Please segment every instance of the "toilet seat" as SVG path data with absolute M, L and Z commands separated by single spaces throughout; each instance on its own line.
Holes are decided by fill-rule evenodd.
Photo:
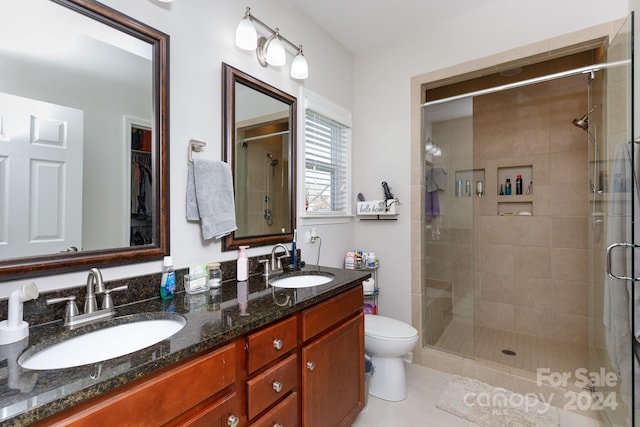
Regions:
M 365 335 L 374 338 L 395 341 L 407 341 L 415 339 L 418 334 L 417 330 L 407 323 L 388 317 L 377 315 L 365 314 Z

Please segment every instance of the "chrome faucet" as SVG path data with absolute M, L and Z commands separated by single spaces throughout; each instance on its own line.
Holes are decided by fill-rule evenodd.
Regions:
M 84 313 L 80 314 L 75 301 L 76 295 L 46 299 L 46 305 L 66 302 L 66 306 L 64 316 L 64 326 L 71 327 L 106 318 L 113 316 L 115 312 L 112 298 L 110 294 L 113 292 L 127 290 L 129 285 L 124 285 L 109 289 L 107 290 L 100 270 L 96 268 L 92 268 L 89 272 L 87 280 L 86 297 L 84 305 Z M 96 298 L 96 294 L 104 294 L 104 299 L 101 309 L 98 309 Z
M 98 310 L 96 298 L 96 294 L 101 294 L 105 293 L 105 287 L 102 275 L 98 268 L 92 268 L 89 272 L 87 280 L 86 298 L 84 305 L 84 313 L 89 314 L 94 312 Z
M 272 271 L 276 270 L 280 270 L 282 269 L 282 265 L 281 260 L 282 256 L 277 258 L 277 262 L 276 259 L 276 252 L 278 248 L 280 248 L 284 249 L 285 254 L 284 256 L 290 256 L 289 250 L 288 249 L 284 244 L 280 243 L 279 243 L 272 248 L 271 255 L 271 269 Z

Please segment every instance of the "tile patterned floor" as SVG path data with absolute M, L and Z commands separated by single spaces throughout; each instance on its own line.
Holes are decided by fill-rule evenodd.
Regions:
M 451 375 L 415 364 L 406 364 L 407 372 L 408 394 L 405 400 L 398 402 L 388 402 L 372 396 L 368 396 L 368 404 L 366 408 L 358 417 L 351 426 L 355 427 L 479 427 L 477 425 L 466 420 L 450 414 L 436 407 L 440 392 L 446 381 Z M 601 424 L 590 418 L 561 410 L 560 427 L 605 427 Z
M 485 360 L 528 371 L 535 372 L 538 367 L 545 367 L 557 372 L 571 372 L 580 367 L 588 367 L 588 348 L 584 345 L 566 343 L 553 340 L 479 326 L 475 326 L 469 321 L 454 319 L 449 325 L 435 347 L 460 355 L 471 356 L 478 360 Z M 503 348 L 514 351 L 516 355 L 510 356 L 502 353 Z

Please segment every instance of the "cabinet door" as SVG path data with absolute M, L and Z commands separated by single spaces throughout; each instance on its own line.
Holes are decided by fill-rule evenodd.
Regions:
M 313 427 L 342 426 L 350 425 L 364 405 L 364 317 L 362 313 L 317 339 L 302 348 L 302 383 L 301 387 L 302 409 L 302 425 L 306 427 Z

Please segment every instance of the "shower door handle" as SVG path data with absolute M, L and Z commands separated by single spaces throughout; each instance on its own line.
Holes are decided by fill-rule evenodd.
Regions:
M 614 243 L 608 246 L 606 250 L 606 271 L 609 276 L 615 279 L 623 280 L 640 281 L 640 278 L 635 278 L 623 276 L 618 276 L 614 274 L 611 270 L 612 270 L 611 263 L 612 265 L 612 252 L 614 248 L 619 247 L 629 248 L 633 249 L 639 246 L 631 243 L 623 242 L 621 243 Z

